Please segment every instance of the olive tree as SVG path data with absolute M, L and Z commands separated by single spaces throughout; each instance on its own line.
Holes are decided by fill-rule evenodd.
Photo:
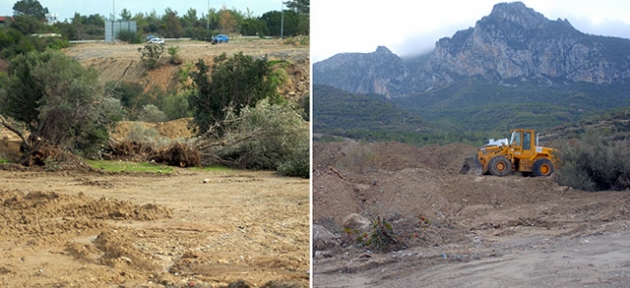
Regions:
M 33 52 L 18 56 L 11 61 L 9 69 L 9 80 L 0 113 L 24 124 L 31 135 L 28 140 L 24 137 L 25 133 L 14 126 L 6 119 L 2 118 L 2 124 L 22 138 L 26 158 L 44 145 L 49 145 L 69 150 L 76 149 L 88 149 L 107 140 L 106 124 L 108 120 L 100 114 L 112 109 L 103 109 L 102 105 L 111 105 L 111 101 L 104 101 L 104 95 L 102 87 L 98 81 L 98 73 L 93 69 L 87 69 L 71 58 L 58 51 L 47 51 L 42 53 Z
M 202 158 L 202 164 L 207 165 L 217 163 L 240 168 L 263 170 L 276 170 L 280 175 L 308 178 L 310 171 L 310 160 L 309 156 L 310 140 L 309 128 L 304 121 L 298 107 L 290 104 L 271 104 L 265 99 L 260 101 L 254 106 L 243 107 L 237 115 L 233 109 L 229 109 L 223 122 L 223 136 L 217 140 L 210 138 L 201 138 L 198 145 Z
M 268 98 L 272 104 L 282 102 L 282 97 L 276 92 L 279 82 L 270 62 L 268 62 L 266 57 L 255 58 L 249 55 L 243 55 L 241 51 L 230 58 L 224 53 L 214 58 L 211 68 L 201 59 L 195 64 L 197 70 L 191 74 L 194 85 L 194 92 L 189 98 L 189 107 L 193 114 L 195 127 L 199 134 L 205 134 L 210 128 L 224 120 L 227 109 L 233 109 L 237 115 L 243 107 L 254 105 L 260 100 Z
M 215 58 L 211 69 L 200 59 L 196 64 L 197 70 L 192 74 L 194 89 L 189 98 L 189 107 L 194 116 L 194 123 L 200 136 L 196 146 L 201 153 L 203 165 L 218 163 L 235 167 L 251 169 L 276 170 L 280 175 L 308 177 L 310 172 L 309 143 L 309 129 L 304 121 L 299 107 L 293 103 L 289 103 L 278 94 L 277 88 L 285 78 L 281 67 L 276 67 L 264 57 L 256 58 L 239 53 L 230 58 L 224 54 Z

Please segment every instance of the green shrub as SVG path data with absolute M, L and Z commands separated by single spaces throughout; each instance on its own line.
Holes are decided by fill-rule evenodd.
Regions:
M 10 77 L 7 86 L 6 98 L 3 97 L 0 113 L 26 124 L 31 135 L 36 135 L 47 141 L 51 146 L 85 153 L 85 155 L 93 154 L 102 144 L 107 142 L 106 121 L 102 114 L 102 109 L 94 104 L 103 102 L 104 95 L 102 87 L 98 81 L 98 72 L 92 68 L 84 68 L 80 63 L 60 52 L 50 50 L 43 53 L 33 52 L 13 58 L 10 64 Z M 24 163 L 32 163 L 29 159 L 34 153 L 33 149 L 24 156 Z M 28 148 L 31 143 L 24 143 Z
M 310 121 L 310 95 L 308 94 L 304 96 L 298 101 L 298 104 L 301 109 L 302 108 L 304 114 L 303 115 L 304 120 L 306 121 Z
M 183 60 L 178 54 L 180 47 L 178 46 L 171 46 L 167 48 L 167 52 L 170 56 L 169 63 L 173 64 L 174 65 L 179 65 L 183 63 Z
M 99 103 L 101 114 L 102 122 L 116 122 L 128 119 L 127 118 L 127 113 L 120 100 L 116 98 L 112 97 L 106 96 L 101 103 Z
M 621 190 L 630 189 L 630 146 L 627 142 L 606 140 L 601 137 L 600 133 L 594 130 L 589 130 L 579 139 L 575 139 L 571 141 L 563 140 L 556 145 L 559 151 L 557 156 L 559 160 L 556 178 L 558 184 L 576 189 L 587 191 Z
M 262 99 L 269 99 L 272 104 L 280 103 L 284 100 L 277 92 L 277 87 L 281 80 L 279 75 L 275 75 L 270 63 L 266 57 L 258 58 L 240 52 L 229 57 L 224 53 L 214 58 L 211 68 L 201 58 L 195 65 L 196 71 L 191 73 L 191 77 L 194 83 L 194 92 L 188 99 L 190 109 L 193 115 L 197 134 L 202 135 L 216 124 L 220 124 L 226 117 L 226 111 L 231 108 L 237 116 L 242 107 L 253 106 Z
M 138 120 L 141 121 L 154 123 L 159 122 L 163 122 L 167 120 L 166 114 L 162 111 L 156 106 L 151 104 L 149 104 L 144 106 L 142 110 L 138 116 Z
M 77 132 L 73 131 L 72 135 L 73 145 L 71 150 L 76 154 L 89 159 L 101 159 L 102 148 L 107 145 L 109 138 L 109 133 L 105 127 L 92 122 L 83 122 Z
M 394 230 L 392 225 L 384 219 L 378 218 L 372 223 L 372 227 L 369 233 L 364 234 L 357 240 L 363 242 L 364 246 L 378 251 L 385 252 L 390 251 L 395 245 L 399 244 L 400 237 Z
M 117 39 L 131 44 L 138 44 L 142 42 L 142 40 L 137 33 L 135 33 L 131 31 L 127 31 L 121 30 L 123 31 L 118 31 Z
M 292 150 L 290 155 L 287 155 L 286 160 L 279 165 L 277 169 L 278 174 L 285 176 L 289 176 L 305 178 L 305 179 L 310 177 L 310 154 L 309 156 L 310 146 L 307 141 L 300 144 L 297 148 Z
M 61 50 L 61 49 L 69 47 L 69 41 L 64 39 L 58 38 L 48 38 L 46 41 L 47 46 L 52 49 L 57 50 Z
M 126 108 L 130 109 L 136 108 L 140 99 L 144 93 L 144 86 L 137 83 L 131 82 L 127 82 L 123 81 L 119 82 L 114 81 L 106 84 L 106 92 L 112 97 L 120 100 L 121 104 Z
M 207 155 L 201 162 L 205 165 L 217 164 L 216 160 L 220 158 L 219 164 L 226 164 L 233 167 L 263 170 L 275 170 L 280 174 L 286 176 L 296 176 L 305 178 L 309 177 L 310 171 L 309 138 L 309 129 L 298 112 L 292 107 L 288 105 L 271 105 L 268 100 L 264 98 L 254 107 L 245 107 L 237 114 L 229 110 L 223 124 L 228 124 L 220 137 L 213 140 L 204 140 L 210 144 L 200 146 L 210 147 L 202 150 L 202 155 Z M 221 143 L 221 145 L 215 145 L 211 143 Z
M 162 109 L 166 115 L 167 120 L 172 120 L 190 117 L 191 115 L 188 109 L 188 97 L 190 94 L 190 92 L 184 91 L 179 93 L 171 93 L 165 96 L 165 97 L 162 101 Z
M 158 131 L 154 128 L 148 128 L 143 125 L 139 123 L 134 123 L 133 127 L 126 136 L 126 140 L 133 142 L 139 143 L 143 143 L 148 144 L 155 149 L 160 149 L 166 146 L 172 144 L 169 138 L 161 136 Z
M 164 53 L 164 49 L 165 45 L 163 44 L 150 43 L 137 50 L 141 53 L 141 60 L 145 65 L 149 69 L 154 69 L 160 66 L 160 59 Z

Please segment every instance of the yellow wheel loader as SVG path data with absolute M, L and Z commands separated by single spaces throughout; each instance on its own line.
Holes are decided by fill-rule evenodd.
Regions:
M 510 140 L 506 139 L 502 139 L 497 141 L 491 139 L 488 144 L 478 150 L 476 157 L 472 157 L 466 158 L 465 162 L 460 171 L 461 174 L 467 174 L 472 168 L 475 175 L 483 175 L 488 174 L 498 176 L 505 176 L 515 172 L 521 172 L 525 174 L 531 174 L 535 176 L 549 176 L 554 172 L 556 163 L 554 155 L 557 149 L 538 146 L 538 138 L 534 130 L 520 129 L 512 129 Z

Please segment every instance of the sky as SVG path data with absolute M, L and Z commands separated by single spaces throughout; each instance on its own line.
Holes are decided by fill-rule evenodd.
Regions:
M 158 15 L 163 15 L 166 8 L 170 8 L 178 12 L 180 16 L 184 14 L 191 8 L 196 9 L 199 18 L 203 12 L 205 14 L 209 6 L 211 8 L 220 9 L 225 5 L 226 8 L 239 10 L 245 13 L 248 7 L 254 16 L 260 16 L 265 13 L 271 11 L 280 11 L 282 7 L 282 0 L 232 0 L 228 1 L 220 0 L 191 0 L 187 1 L 159 0 L 80 0 L 38 0 L 43 7 L 47 7 L 50 13 L 56 13 L 60 22 L 66 19 L 70 20 L 73 17 L 75 12 L 85 15 L 99 14 L 109 17 L 115 9 L 117 16 L 124 7 L 133 14 L 140 13 L 150 13 L 154 8 Z M 0 0 L 0 15 L 13 15 L 13 5 L 19 0 Z
M 490 14 L 494 5 L 498 3 L 511 1 L 485 0 L 422 0 L 377 0 L 373 1 L 357 0 L 315 0 L 311 6 L 311 55 L 313 63 L 324 60 L 338 53 L 350 52 L 373 53 L 379 45 L 385 46 L 402 58 L 421 54 L 431 51 L 440 38 L 453 36 L 456 31 L 474 27 L 477 21 Z M 576 0 L 522 0 L 523 3 L 551 20 L 566 19 L 579 31 L 590 34 L 630 38 L 630 0 L 600 0 L 596 1 Z

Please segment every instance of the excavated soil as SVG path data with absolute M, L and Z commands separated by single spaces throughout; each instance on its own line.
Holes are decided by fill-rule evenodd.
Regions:
M 76 172 L 53 173 L 26 171 L 0 170 L 0 277 L 0 287 L 224 287 L 240 281 L 250 286 L 275 285 L 280 282 L 287 287 L 309 287 L 309 180 L 281 177 L 268 172 L 227 171 L 221 172 L 195 172 L 179 168 L 173 175 L 85 173 Z
M 167 138 L 171 140 L 192 138 L 193 134 L 188 127 L 193 118 L 185 118 L 164 122 L 151 123 L 138 121 L 120 121 L 114 124 L 109 132 L 110 141 L 119 142 L 129 138 L 130 134 L 135 130 L 141 131 L 146 130 L 153 129 L 157 132 L 158 136 Z
M 318 232 L 322 239 L 314 238 L 314 287 L 598 287 L 626 287 L 630 280 L 630 242 L 622 240 L 628 237 L 630 195 L 627 191 L 589 193 L 558 186 L 551 178 L 524 177 L 519 175 L 504 177 L 466 175 L 457 174 L 464 158 L 473 154 L 477 148 L 461 144 L 418 148 L 398 143 L 376 143 L 368 144 L 349 141 L 340 143 L 314 143 L 313 221 L 334 235 Z M 390 252 L 378 252 L 356 244 L 356 234 L 349 236 L 342 226 L 344 218 L 351 213 L 357 213 L 372 221 L 381 217 L 391 223 L 401 242 Z

